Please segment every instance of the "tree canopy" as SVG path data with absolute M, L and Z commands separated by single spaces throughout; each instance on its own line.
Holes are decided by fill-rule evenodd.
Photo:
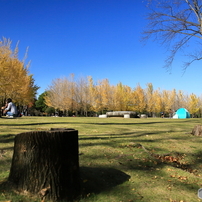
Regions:
M 16 103 L 23 105 L 27 105 L 33 102 L 34 99 L 36 95 L 36 93 L 39 87 L 37 87 L 34 83 L 33 75 L 30 75 L 28 71 L 29 67 L 29 62 L 26 66 L 24 59 L 22 61 L 18 59 L 18 46 L 17 44 L 14 50 L 11 49 L 11 40 L 4 38 L 0 41 L 0 98 L 2 103 L 9 97 L 13 99 Z
M 76 80 L 71 77 L 67 78 L 56 79 L 52 81 L 52 83 L 47 90 L 47 93 L 42 96 L 44 96 L 45 104 L 56 109 L 63 111 L 68 111 L 81 115 L 86 115 L 90 112 L 98 112 L 102 113 L 106 111 L 135 111 L 139 113 L 159 114 L 161 112 L 169 113 L 171 108 L 174 111 L 178 109 L 183 107 L 188 109 L 191 113 L 195 114 L 199 113 L 202 108 L 202 99 L 193 94 L 189 95 L 184 94 L 183 91 L 169 90 L 154 89 L 152 83 L 148 83 L 146 89 L 143 89 L 139 84 L 134 88 L 122 84 L 121 82 L 116 85 L 110 85 L 108 78 L 94 82 L 92 77 L 83 78 Z
M 45 93 L 40 94 L 36 102 L 35 103 L 36 109 L 37 109 L 42 112 L 45 112 L 48 107 L 45 103 L 45 97 L 47 93 L 48 92 L 43 92 Z

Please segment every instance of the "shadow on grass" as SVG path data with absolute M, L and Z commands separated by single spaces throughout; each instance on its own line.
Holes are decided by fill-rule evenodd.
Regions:
M 22 123 L 18 124 L 14 123 L 10 124 L 6 123 L 4 124 L 0 124 L 2 126 L 6 126 L 4 125 L 9 126 L 27 126 L 31 125 L 29 126 L 34 125 L 45 125 L 50 124 L 48 125 L 52 124 L 50 125 L 55 124 L 68 124 L 68 122 L 39 122 L 35 123 Z M 77 121 L 76 123 L 78 124 Z M 70 123 L 72 123 L 71 121 Z
M 140 123 L 142 122 L 136 122 L 138 123 L 133 122 L 129 123 L 125 122 L 119 123 L 121 122 L 116 123 L 110 122 L 112 123 L 108 122 L 110 123 L 105 123 L 101 122 L 103 123 L 86 123 L 86 124 L 101 125 L 144 125 L 157 124 L 164 123 L 162 122 L 144 122 Z
M 88 134 L 84 136 L 85 135 L 81 135 L 79 139 L 82 140 L 89 140 L 93 139 L 91 140 L 98 139 L 106 139 L 113 138 L 111 139 L 116 138 L 114 139 L 121 138 L 129 138 L 126 136 L 136 137 L 134 138 L 139 137 L 147 135 L 147 136 L 150 135 L 156 135 L 161 134 L 165 131 L 156 131 L 154 132 L 145 132 L 137 134 L 136 132 L 125 132 L 114 134 L 116 133 L 110 134 L 102 134 L 98 135 L 92 134 L 93 135 L 89 134 Z
M 120 184 L 121 184 L 130 179 L 130 176 L 119 170 L 112 168 L 108 168 L 98 167 L 94 168 L 86 167 L 81 167 L 80 169 L 81 181 L 81 185 L 84 198 L 85 197 L 89 195 L 87 194 L 93 194 L 91 193 L 97 194 L 104 191 L 107 191 Z
M 36 198 L 30 196 L 30 197 L 18 194 L 13 188 L 6 180 L 6 179 L 2 182 L 0 182 L 0 193 L 1 193 L 0 197 L 0 201 L 17 202 L 36 202 L 40 201 L 39 198 L 36 197 Z
M 110 122 L 79 122 L 80 121 L 76 122 L 72 121 L 68 122 L 68 120 L 64 122 L 59 121 L 57 122 L 58 121 L 48 122 L 44 122 L 28 123 L 8 123 L 8 122 L 4 124 L 0 124 L 0 126 L 23 126 L 40 125 L 57 124 L 75 124 L 92 125 L 127 125 L 125 126 L 132 125 L 149 125 L 165 123 L 165 122 L 161 121 L 155 122 L 156 121 L 152 122 L 132 122 L 128 123 L 123 121 L 124 122 L 116 122 L 118 123 Z M 174 123 L 171 121 L 167 121 L 166 123 Z M 11 120 L 13 120 L 12 118 Z M 97 120 L 96 118 L 95 120 Z
M 0 143 L 10 143 L 14 141 L 14 137 L 17 135 L 9 134 L 7 135 L 0 135 Z
M 80 169 L 81 183 L 81 187 L 82 191 L 81 196 L 83 199 L 90 196 L 94 194 L 98 194 L 105 191 L 109 191 L 114 187 L 121 184 L 130 179 L 130 176 L 119 170 L 112 168 L 108 168 L 98 167 L 94 168 L 86 167 L 81 167 Z M 13 197 L 16 197 L 16 193 L 15 193 L 13 188 L 9 182 L 5 180 L 6 181 L 0 182 L 0 192 L 4 194 L 6 196 L 13 195 Z M 28 197 L 26 197 L 27 199 L 26 200 L 28 201 Z

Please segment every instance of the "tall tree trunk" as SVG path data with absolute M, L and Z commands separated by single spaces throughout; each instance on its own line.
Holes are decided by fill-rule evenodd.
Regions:
M 78 131 L 73 129 L 53 129 L 50 131 L 40 131 L 30 132 L 18 134 L 15 138 L 14 151 L 10 173 L 8 180 L 14 185 L 16 189 L 22 192 L 26 191 L 33 194 L 38 195 L 43 199 L 46 199 L 54 201 L 59 201 L 61 200 L 70 201 L 74 199 L 79 196 L 80 192 L 79 160 L 78 157 Z

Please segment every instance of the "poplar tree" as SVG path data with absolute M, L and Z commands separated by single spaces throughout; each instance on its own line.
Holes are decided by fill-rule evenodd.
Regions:
M 194 94 L 193 93 L 189 96 L 188 103 L 188 109 L 190 113 L 191 115 L 192 113 L 192 117 L 196 116 L 194 115 L 198 113 L 200 108 L 199 105 L 200 107 L 200 102 L 198 101 L 200 101 L 199 97 L 198 97 Z
M 135 87 L 134 95 L 133 99 L 135 99 L 135 109 L 136 111 L 141 113 L 145 112 L 146 108 L 146 100 L 145 91 L 141 88 L 142 87 L 138 84 L 136 88 Z
M 148 83 L 147 86 L 146 91 L 145 89 L 146 99 L 146 111 L 150 113 L 152 116 L 153 114 L 153 113 L 155 110 L 154 106 L 155 107 L 154 92 L 153 85 L 152 83 Z
M 71 106 L 71 98 L 69 95 L 68 89 L 69 87 L 69 83 L 67 79 L 65 78 L 58 78 L 60 79 L 55 79 L 53 80 L 51 85 L 49 86 L 47 90 L 47 94 L 44 98 L 45 100 L 45 104 L 50 107 L 54 107 L 55 109 L 59 109 L 64 112 L 65 110 L 69 110 Z

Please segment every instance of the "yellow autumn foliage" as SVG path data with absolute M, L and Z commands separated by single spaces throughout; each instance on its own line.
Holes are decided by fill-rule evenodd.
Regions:
M 170 91 L 170 90 L 153 89 L 153 85 L 151 83 L 147 84 L 147 88 L 143 89 L 139 84 L 133 89 L 127 85 L 123 85 L 120 81 L 117 85 L 110 85 L 109 80 L 105 79 L 94 82 L 93 77 L 86 77 L 88 78 L 83 78 L 77 81 L 66 78 L 67 79 L 57 79 L 53 80 L 52 84 L 49 88 L 46 100 L 47 105 L 58 109 L 63 110 L 85 111 L 85 114 L 90 111 L 102 112 L 109 111 L 135 111 L 139 113 L 149 113 L 153 115 L 155 114 L 159 115 L 161 111 L 162 112 L 169 114 L 171 110 L 173 112 L 180 108 L 187 108 L 192 113 L 197 113 L 200 105 L 202 109 L 202 100 L 194 98 L 193 96 L 186 96 L 183 92 L 179 90 L 178 92 L 174 89 Z
M 13 52 L 10 47 L 11 43 L 11 41 L 4 38 L 3 39 L 0 43 L 0 97 L 2 104 L 6 98 L 12 98 L 16 103 L 24 105 L 27 105 L 34 100 L 38 87 L 34 85 L 34 80 L 32 75 L 29 75 L 28 69 L 29 65 L 25 66 L 24 61 L 20 61 L 18 58 L 18 49 L 17 45 Z
M 194 114 L 198 112 L 200 108 L 199 105 L 199 99 L 196 95 L 192 93 L 189 97 L 188 101 L 189 103 L 189 108 L 188 109 L 191 114 Z

